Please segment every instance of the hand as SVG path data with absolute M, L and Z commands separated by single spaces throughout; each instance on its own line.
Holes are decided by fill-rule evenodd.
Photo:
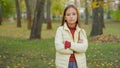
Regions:
M 65 49 L 70 48 L 71 44 L 69 41 L 65 41 L 65 43 L 64 41 Z
M 79 42 L 77 43 L 83 43 L 83 40 L 81 39 L 77 41 Z

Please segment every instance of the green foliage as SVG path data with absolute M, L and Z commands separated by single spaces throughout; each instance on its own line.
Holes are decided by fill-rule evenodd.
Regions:
M 120 21 L 120 10 L 115 10 L 117 11 L 112 11 L 111 16 L 112 16 L 112 20 L 116 21 Z
M 2 8 L 2 13 L 3 17 L 9 17 L 14 14 L 15 5 L 13 4 L 15 4 L 13 0 L 0 0 L 1 10 Z
M 62 0 L 60 0 L 52 2 L 51 11 L 52 14 L 55 15 L 61 15 L 64 9 L 64 3 L 63 5 Z
M 21 12 L 24 13 L 26 12 L 26 9 L 25 0 L 21 0 L 20 3 Z

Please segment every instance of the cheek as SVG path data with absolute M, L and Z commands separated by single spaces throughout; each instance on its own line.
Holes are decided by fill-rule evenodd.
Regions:
M 75 16 L 74 19 L 77 20 L 77 16 Z
M 65 21 L 67 18 L 65 15 L 64 17 Z
M 77 20 L 77 15 L 75 17 Z
M 67 17 L 65 17 L 66 22 L 69 18 Z

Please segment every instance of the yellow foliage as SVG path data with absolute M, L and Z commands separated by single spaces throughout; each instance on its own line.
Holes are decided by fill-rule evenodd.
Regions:
M 97 8 L 98 6 L 98 2 L 94 1 L 92 4 L 92 8 Z
M 120 37 L 119 36 L 108 34 L 110 35 L 101 35 L 95 36 L 88 40 L 92 42 L 93 41 L 106 42 L 106 43 L 109 42 L 120 42 Z
M 104 3 L 103 1 L 103 7 L 106 7 L 107 6 L 105 1 Z
M 106 2 L 100 2 L 94 1 L 92 4 L 92 8 L 98 8 L 99 6 L 104 7 L 106 7 Z

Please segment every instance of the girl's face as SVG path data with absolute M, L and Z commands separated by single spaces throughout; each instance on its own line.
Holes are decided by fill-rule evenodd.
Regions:
M 71 8 L 68 8 L 65 14 L 65 20 L 66 20 L 68 24 L 76 24 L 77 18 L 77 12 L 74 8 L 70 7 Z

